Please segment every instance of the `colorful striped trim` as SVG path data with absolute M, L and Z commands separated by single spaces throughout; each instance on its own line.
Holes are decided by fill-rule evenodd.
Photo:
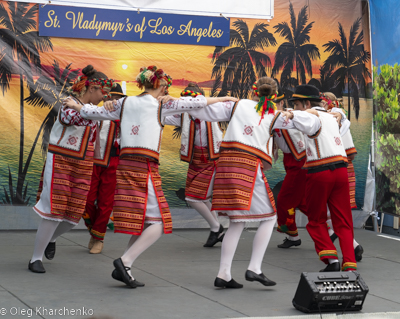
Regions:
M 52 153 L 61 155 L 73 158 L 80 160 L 84 160 L 88 145 L 90 134 L 90 128 L 91 127 L 87 126 L 84 133 L 82 137 L 82 141 L 80 147 L 80 149 L 76 151 L 64 148 L 65 147 L 58 146 L 53 144 L 49 144 L 48 149 Z
M 195 146 L 193 159 L 188 169 L 185 190 L 185 196 L 188 197 L 202 199 L 204 200 L 207 199 L 207 195 L 210 187 L 212 178 L 216 167 L 216 163 L 209 159 L 208 152 L 207 148 L 203 148 L 198 146 Z M 202 159 L 203 155 L 205 158 L 205 163 Z
M 318 137 L 320 134 L 322 129 L 322 125 L 319 130 L 314 134 L 313 135 L 309 135 L 307 136 L 311 139 L 314 139 Z
M 240 101 L 239 99 L 237 102 L 236 101 L 232 109 L 231 116 L 231 120 L 235 112 Z
M 292 94 L 292 98 L 296 98 L 309 99 L 322 99 L 318 96 L 310 96 L 298 94 Z
M 191 120 L 189 128 L 188 148 L 188 151 L 187 156 L 180 154 L 180 159 L 185 162 L 189 163 L 192 161 L 193 157 L 194 148 L 195 132 L 195 124 L 190 115 L 189 116 Z M 184 114 L 182 114 L 181 117 L 181 127 L 183 126 L 183 122 Z
M 215 160 L 219 158 L 219 152 L 217 153 L 214 152 L 214 145 L 213 136 L 212 123 L 207 121 L 206 123 L 207 133 L 207 138 L 209 155 L 209 159 L 211 160 Z M 220 129 L 220 126 L 219 127 Z
M 277 112 L 271 122 L 269 129 L 270 136 L 273 136 L 274 130 L 273 128 L 278 118 L 281 114 L 281 112 Z
M 319 257 L 321 260 L 328 259 L 338 259 L 337 251 L 335 250 L 323 250 L 318 253 Z
M 159 153 L 155 151 L 147 149 L 141 148 L 123 148 L 120 152 L 120 157 L 127 156 L 139 156 L 151 158 L 159 162 Z
M 125 97 L 122 103 L 121 109 L 120 120 L 121 121 L 122 121 L 124 110 L 125 103 L 127 99 L 127 97 Z
M 241 150 L 248 153 L 253 155 L 267 162 L 272 165 L 272 158 L 262 151 L 253 147 L 243 144 L 239 142 L 224 142 L 224 140 L 221 144 L 220 150 L 225 149 L 230 150 L 228 149 L 235 150 Z
M 304 168 L 308 168 L 320 166 L 330 164 L 349 163 L 347 157 L 341 156 L 335 156 L 326 159 L 322 159 L 309 162 L 307 161 L 304 166 Z
M 298 153 L 296 148 L 287 130 L 281 130 L 283 136 L 292 154 L 297 161 L 299 161 L 306 157 L 306 152 L 305 150 L 300 153 Z
M 356 186 L 356 179 L 355 175 L 354 166 L 351 160 L 349 159 L 347 160 L 349 160 L 347 168 L 347 173 L 348 177 L 349 187 L 350 203 L 351 209 L 353 209 L 357 208 L 356 199 L 355 200 Z
M 96 231 L 92 229 L 91 228 L 90 233 L 92 236 L 94 238 L 98 240 L 104 240 L 105 234 L 106 233 L 103 233 Z
M 99 159 L 93 158 L 94 165 L 95 164 L 104 167 L 108 167 L 110 159 L 110 155 L 114 140 L 114 138 L 116 131 L 116 126 L 115 122 L 111 121 L 110 122 L 110 126 L 108 136 L 107 135 L 106 148 L 104 153 L 104 157 L 103 159 Z M 101 123 L 100 131 L 103 125 L 103 120 Z M 97 132 L 98 135 L 101 132 Z
M 315 142 L 315 146 L 317 151 L 317 154 L 318 158 L 321 158 L 319 144 L 317 139 L 315 139 L 314 142 Z
M 287 226 L 288 225 L 281 225 L 277 227 L 277 231 L 281 233 L 284 233 L 293 237 L 299 236 L 298 235 L 298 230 L 290 231 Z
M 357 154 L 357 151 L 355 147 L 351 147 L 353 148 L 346 149 L 346 152 L 347 156 L 354 155 L 352 154 Z
M 357 269 L 357 264 L 352 262 L 347 262 L 342 265 L 342 271 L 356 271 Z

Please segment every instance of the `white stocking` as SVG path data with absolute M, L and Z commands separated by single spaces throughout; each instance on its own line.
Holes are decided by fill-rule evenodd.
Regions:
M 75 225 L 65 221 L 61 221 L 63 222 L 60 222 L 53 235 L 50 241 L 51 242 L 55 242 L 58 237 L 75 227 Z
M 208 200 L 204 202 L 210 211 L 212 215 L 213 215 L 215 219 L 218 223 L 219 225 L 220 223 L 218 219 L 217 213 L 216 212 L 211 210 L 212 206 L 212 203 Z
M 126 251 L 121 258 L 122 261 L 125 266 L 130 267 L 137 258 L 160 238 L 163 232 L 163 224 L 152 224 L 145 229 L 140 236 L 136 236 L 137 238 L 130 247 Z M 132 279 L 135 278 L 131 275 Z
M 260 224 L 254 237 L 253 242 L 252 253 L 248 269 L 258 274 L 262 273 L 261 266 L 264 256 L 266 250 L 272 234 L 276 219 L 272 219 L 260 222 Z
M 215 216 L 215 212 L 214 215 L 207 206 L 205 202 L 199 202 L 187 201 L 189 205 L 193 208 L 206 220 L 210 227 L 210 231 L 216 232 L 219 230 L 220 224 L 217 220 Z
M 42 261 L 44 252 L 54 233 L 60 223 L 61 222 L 44 219 L 42 218 L 39 224 L 37 232 L 35 239 L 33 255 L 31 259 L 31 262 L 38 260 Z
M 233 259 L 240 237 L 245 225 L 245 222 L 230 222 L 229 227 L 225 234 L 224 240 L 222 241 L 221 254 L 221 258 L 219 271 L 217 277 L 229 282 L 232 278 L 231 273 L 231 267 Z

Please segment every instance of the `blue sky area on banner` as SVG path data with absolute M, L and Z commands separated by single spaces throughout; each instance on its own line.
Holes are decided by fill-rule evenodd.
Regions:
M 396 63 L 400 63 L 400 25 L 399 21 L 400 11 L 400 0 L 370 0 L 371 27 L 372 43 L 372 63 L 376 66 L 384 64 L 394 65 Z
M 39 36 L 78 38 L 146 42 L 200 45 L 217 46 L 229 46 L 230 28 L 230 19 L 223 17 L 198 16 L 144 12 L 98 9 L 88 8 L 47 5 L 43 7 L 39 5 Z

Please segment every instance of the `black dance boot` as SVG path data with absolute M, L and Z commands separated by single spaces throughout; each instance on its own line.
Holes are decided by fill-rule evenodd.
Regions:
M 335 241 L 338 237 L 336 234 L 337 233 L 332 233 L 334 234 L 330 235 L 330 238 L 333 244 Z
M 210 231 L 210 233 L 206 243 L 202 246 L 205 247 L 212 247 L 218 242 L 222 242 L 224 235 L 223 233 L 224 229 L 222 225 L 220 225 L 219 231 L 215 232 Z
M 238 283 L 233 279 L 232 279 L 228 282 L 218 277 L 217 276 L 214 282 L 214 286 L 220 288 L 229 288 L 236 289 L 243 288 L 243 285 Z
M 128 272 L 131 268 L 124 265 L 121 258 L 118 258 L 113 262 L 115 269 L 112 274 L 112 277 L 115 279 L 123 282 L 128 286 L 132 288 L 140 287 L 144 286 L 144 284 L 133 279 L 131 277 Z
M 54 258 L 56 250 L 56 242 L 49 242 L 49 243 L 46 248 L 44 252 L 45 257 L 49 260 L 52 260 Z
M 124 282 L 120 276 L 118 271 L 115 269 L 114 269 L 111 275 L 113 279 L 123 282 Z M 145 285 L 145 284 L 140 282 L 135 279 L 133 280 L 131 279 L 137 287 L 144 287 Z
M 354 250 L 355 254 L 355 258 L 357 262 L 361 261 L 362 259 L 362 255 L 364 251 L 362 246 L 360 245 L 358 245 Z
M 325 268 L 320 270 L 320 272 L 336 272 L 340 271 L 340 267 L 341 269 L 339 262 L 333 262 L 335 263 L 328 264 Z
M 273 286 L 277 283 L 267 278 L 263 273 L 257 274 L 254 272 L 250 270 L 247 270 L 245 274 L 245 280 L 253 282 L 253 281 L 257 281 L 259 282 L 265 286 Z
M 287 238 L 285 238 L 282 244 L 277 245 L 278 248 L 289 248 L 293 246 L 300 246 L 301 244 L 301 239 L 295 240 L 291 240 Z
M 28 267 L 30 271 L 37 273 L 44 273 L 46 272 L 41 260 L 37 260 L 32 263 L 30 261 Z

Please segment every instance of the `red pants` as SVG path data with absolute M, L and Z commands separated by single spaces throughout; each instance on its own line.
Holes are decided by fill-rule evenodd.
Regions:
M 330 211 L 333 227 L 338 236 L 343 256 L 342 270 L 356 270 L 357 268 L 353 246 L 353 223 L 350 205 L 348 176 L 347 175 L 347 169 L 344 167 L 333 170 L 327 170 L 316 173 L 307 174 L 306 181 L 306 204 L 309 222 L 306 227 L 315 244 L 316 251 L 323 262 L 328 263 L 328 258 L 337 259 L 338 257 L 336 249 L 331 240 L 326 226 L 327 214 L 327 203 Z
M 307 215 L 306 210 L 305 194 L 307 170 L 302 169 L 306 159 L 298 161 L 289 153 L 284 153 L 284 157 L 283 162 L 285 167 L 286 173 L 284 180 L 277 199 L 278 231 L 282 232 L 294 237 L 299 235 L 298 234 L 297 226 L 295 220 L 295 209 L 298 208 Z
M 119 160 L 119 156 L 112 156 L 108 167 L 103 167 L 96 165 L 93 166 L 93 171 L 89 193 L 87 199 L 84 217 L 85 223 L 92 237 L 98 240 L 103 240 L 106 232 L 108 222 L 113 209 L 114 197 L 116 186 L 116 172 Z M 97 199 L 97 205 L 94 204 Z

